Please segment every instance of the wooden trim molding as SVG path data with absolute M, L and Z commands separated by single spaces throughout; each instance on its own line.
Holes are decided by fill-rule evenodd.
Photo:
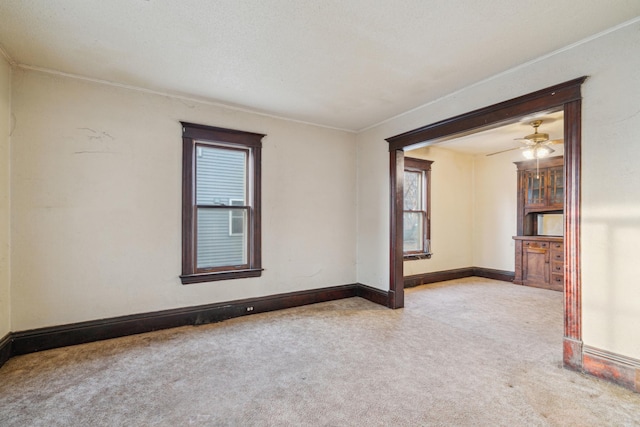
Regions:
M 237 317 L 352 297 L 361 297 L 380 305 L 390 307 L 390 296 L 389 292 L 357 283 L 351 284 L 233 301 L 145 313 L 29 330 L 11 333 L 0 340 L 0 367 L 11 357 L 44 350 L 120 337 L 188 325 L 197 325 L 218 322 Z
M 389 151 L 401 150 L 411 145 L 427 141 L 433 141 L 453 135 L 460 136 L 465 133 L 469 134 L 481 128 L 485 128 L 490 125 L 504 123 L 522 116 L 556 107 L 560 107 L 569 102 L 581 99 L 581 84 L 588 78 L 585 76 L 562 83 L 525 95 L 450 118 L 385 139 L 389 142 Z
M 542 111 L 564 111 L 564 137 L 565 141 L 564 158 L 565 181 L 566 187 L 564 204 L 565 210 L 565 230 L 564 249 L 565 263 L 564 286 L 564 363 L 567 368 L 581 369 L 582 351 L 577 349 L 582 346 L 581 313 L 580 235 L 581 172 L 581 87 L 588 77 L 584 76 L 515 98 L 434 123 L 386 139 L 389 144 L 391 169 L 390 178 L 391 183 L 390 218 L 391 235 L 390 250 L 390 288 L 395 300 L 403 300 L 404 280 L 402 276 L 402 257 L 398 253 L 398 247 L 402 248 L 401 219 L 397 213 L 399 203 L 401 208 L 403 183 L 401 174 L 403 162 L 397 160 L 403 157 L 403 149 L 416 144 L 432 145 L 445 140 L 470 134 L 480 129 L 490 128 L 516 121 L 519 117 Z
M 575 370 L 580 371 L 582 368 L 583 344 L 581 340 L 572 339 L 568 337 L 563 337 L 563 366 L 566 368 Z
M 473 276 L 486 278 L 508 282 L 512 282 L 515 274 L 514 272 L 508 271 L 476 267 L 463 268 L 426 273 L 408 276 L 404 277 L 404 287 L 408 288 L 422 285 L 450 280 L 454 280 Z
M 183 128 L 182 149 L 182 273 L 180 277 L 183 284 L 189 284 L 234 279 L 258 277 L 262 275 L 261 238 L 261 140 L 266 135 L 184 122 L 181 122 Z M 246 154 L 246 198 L 244 207 L 247 213 L 246 226 L 246 261 L 242 266 L 231 265 L 215 267 L 199 267 L 197 261 L 197 211 L 202 208 L 217 208 L 208 203 L 202 204 L 198 202 L 195 192 L 196 182 L 196 152 L 199 147 L 208 145 L 227 150 L 240 150 Z
M 404 287 L 408 288 L 422 285 L 450 280 L 454 280 L 473 276 L 473 267 L 467 267 L 469 268 L 464 268 L 440 271 L 436 272 L 425 273 L 414 275 L 404 277 Z
M 182 284 L 189 284 L 207 282 L 221 280 L 236 279 L 243 278 L 260 277 L 262 273 L 263 269 L 248 269 L 216 272 L 192 274 L 182 275 L 180 276 Z
M 414 207 L 412 212 L 421 212 L 424 214 L 422 232 L 420 239 L 422 242 L 422 249 L 417 251 L 406 251 L 403 244 L 403 260 L 429 259 L 433 256 L 430 250 L 431 230 L 431 166 L 435 161 L 404 156 L 404 176 L 406 176 L 407 171 L 420 174 L 423 177 L 420 198 L 424 200 L 420 209 Z M 404 221 L 404 216 L 407 212 L 407 208 L 404 205 L 404 198 L 402 215 Z M 403 179 L 403 189 L 404 187 L 404 177 Z M 404 188 L 403 190 L 403 198 L 404 196 Z
M 395 309 L 404 307 L 403 273 L 403 223 L 402 219 L 404 200 L 404 152 L 400 150 L 390 152 L 390 204 L 391 208 L 390 213 L 390 282 L 391 308 Z
M 214 133 L 215 137 L 215 140 L 234 144 L 247 145 L 255 147 L 260 147 L 262 138 L 266 136 L 266 134 L 256 133 L 237 130 L 217 127 L 187 122 L 180 122 L 184 129 L 183 137 L 190 139 L 198 139 L 209 140 Z
M 362 284 L 358 284 L 356 291 L 356 296 L 361 297 L 377 304 L 385 306 L 392 309 L 391 302 L 390 293 L 387 291 L 385 291 Z
M 12 355 L 12 346 L 13 338 L 12 333 L 9 333 L 3 337 L 0 341 L 0 368 Z
M 582 340 L 581 288 L 582 290 L 581 275 L 580 226 L 581 184 L 581 100 L 566 103 L 564 109 L 564 170 L 566 187 L 565 192 L 564 228 L 565 232 L 564 239 L 564 258 L 565 262 L 564 281 L 564 337 L 573 340 Z M 575 362 L 568 360 L 565 356 L 565 364 L 575 369 L 580 367 L 569 365 Z
M 481 277 L 496 280 L 508 282 L 513 282 L 515 276 L 515 272 L 502 270 L 485 268 L 477 267 L 473 267 L 473 276 Z
M 640 360 L 620 355 L 610 352 L 585 345 L 583 349 L 583 372 L 614 383 L 629 389 L 640 394 Z

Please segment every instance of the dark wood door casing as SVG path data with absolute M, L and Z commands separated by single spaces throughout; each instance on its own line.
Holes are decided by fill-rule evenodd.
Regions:
M 563 359 L 565 366 L 576 369 L 582 369 L 581 312 L 580 239 L 581 104 L 581 86 L 588 77 L 584 76 L 557 85 L 415 129 L 386 139 L 389 144 L 391 173 L 390 252 L 390 291 L 397 302 L 392 308 L 399 308 L 403 306 L 403 295 L 402 218 L 397 206 L 402 206 L 403 171 L 404 165 L 402 152 L 407 147 L 417 144 L 433 145 L 445 139 L 472 133 L 480 129 L 512 122 L 525 115 L 543 111 L 564 110 L 564 136 L 565 142 L 564 165 L 564 205 L 565 209 L 564 222 L 565 235 L 564 246 L 565 271 L 563 285 L 565 297 Z

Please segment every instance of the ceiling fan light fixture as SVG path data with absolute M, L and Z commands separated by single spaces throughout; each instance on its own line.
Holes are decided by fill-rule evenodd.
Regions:
M 538 127 L 542 124 L 543 120 L 536 120 L 531 123 L 534 129 L 534 133 L 526 136 L 523 139 L 529 147 L 522 151 L 523 155 L 526 159 L 540 159 L 548 156 L 555 151 L 546 145 L 552 142 L 549 141 L 549 135 L 546 133 L 538 133 Z
M 538 145 L 526 149 L 522 151 L 523 156 L 528 160 L 545 158 L 555 151 L 546 145 L 542 145 L 538 144 Z
M 522 152 L 523 156 L 527 159 L 529 160 L 534 159 L 535 153 L 533 148 L 528 148 L 523 151 Z
M 535 158 L 542 158 L 546 157 L 551 154 L 554 150 L 553 150 L 546 146 L 542 145 L 535 148 Z

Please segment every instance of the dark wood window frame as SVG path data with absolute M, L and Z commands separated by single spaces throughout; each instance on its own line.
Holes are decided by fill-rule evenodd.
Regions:
M 262 138 L 266 135 L 190 123 L 181 122 L 183 130 L 182 219 L 182 273 L 180 277 L 183 284 L 217 281 L 261 276 L 262 271 L 261 258 L 261 158 Z M 219 148 L 239 149 L 248 152 L 247 163 L 247 205 L 237 207 L 247 210 L 247 261 L 246 265 L 202 269 L 197 268 L 196 261 L 197 209 L 195 193 L 195 158 L 197 145 L 209 145 Z
M 390 308 L 400 308 L 404 306 L 404 285 L 402 243 L 402 225 L 404 148 L 417 144 L 431 145 L 448 138 L 472 133 L 478 129 L 510 123 L 525 115 L 543 111 L 564 110 L 564 181 L 566 187 L 564 197 L 564 256 L 565 260 L 564 289 L 564 321 L 563 362 L 566 367 L 581 370 L 583 365 L 583 351 L 581 317 L 580 220 L 581 180 L 581 86 L 588 77 L 584 76 L 563 83 L 441 121 L 388 138 L 390 158 Z
M 423 233 L 422 237 L 424 250 L 420 251 L 409 251 L 403 252 L 403 256 L 404 260 L 415 260 L 429 258 L 432 256 L 430 243 L 431 235 L 430 219 L 431 205 L 431 178 L 430 176 L 432 161 L 406 157 L 404 167 L 405 172 L 418 172 L 422 174 L 422 197 L 424 209 L 416 211 L 411 211 L 403 210 L 403 213 L 412 212 L 419 212 L 424 215 L 423 224 Z

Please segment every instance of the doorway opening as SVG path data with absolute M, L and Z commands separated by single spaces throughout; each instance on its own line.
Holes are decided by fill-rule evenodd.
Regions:
M 422 127 L 387 139 L 389 144 L 390 160 L 390 302 L 391 308 L 400 308 L 404 306 L 403 237 L 404 149 L 418 144 L 426 146 L 435 144 L 446 139 L 470 134 L 482 128 L 495 127 L 514 122 L 521 117 L 543 111 L 562 110 L 564 115 L 564 178 L 566 185 L 564 196 L 565 213 L 564 218 L 565 235 L 563 252 L 565 261 L 564 282 L 564 317 L 563 362 L 567 368 L 582 369 L 580 246 L 580 173 L 581 151 L 581 86 L 587 77 L 582 77 L 567 82 Z

